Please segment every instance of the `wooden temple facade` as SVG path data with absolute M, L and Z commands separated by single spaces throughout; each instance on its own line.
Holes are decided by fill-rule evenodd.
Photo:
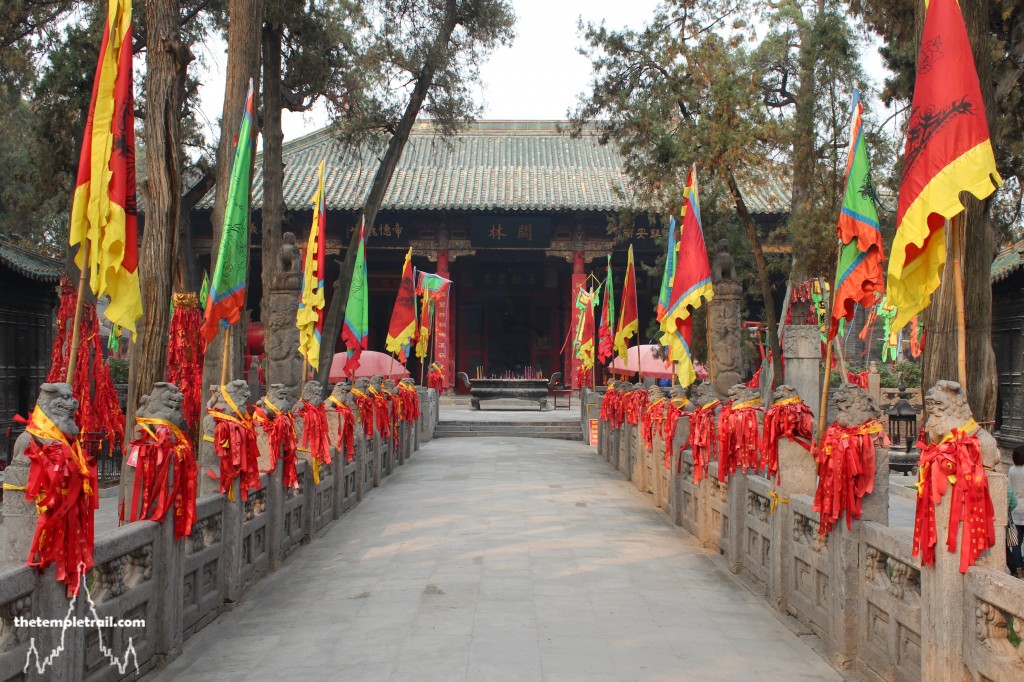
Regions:
M 558 130 L 556 121 L 480 121 L 446 143 L 424 124 L 415 127 L 372 230 L 367 235 L 367 264 L 371 296 L 369 348 L 382 351 L 406 250 L 413 248 L 413 265 L 421 271 L 437 273 L 453 281 L 450 305 L 440 321 L 434 357 L 445 366 L 450 383 L 456 370 L 483 376 L 563 371 L 568 384 L 572 364 L 561 350 L 572 322 L 574 286 L 592 274 L 603 280 L 607 253 L 612 253 L 617 297 L 620 293 L 629 240 L 613 241 L 607 229 L 609 219 L 629 205 L 622 161 L 613 145 L 600 145 L 595 134 L 573 139 Z M 284 144 L 286 229 L 295 233 L 301 246 L 308 234 L 317 164 L 326 158 L 328 282 L 336 278 L 340 256 L 358 224 L 359 212 L 377 165 L 377 155 L 344 148 L 325 129 Z M 636 256 L 641 335 L 647 327 L 660 282 L 639 267 L 654 262 L 665 246 L 661 228 L 640 217 L 633 229 L 632 242 Z M 254 203 L 249 305 L 254 319 L 258 319 L 260 288 L 259 240 L 262 199 L 262 164 L 257 156 L 254 179 Z M 762 218 L 785 215 L 789 189 L 770 186 L 753 188 L 746 197 L 754 213 Z M 194 250 L 201 267 L 210 268 L 212 192 L 193 213 Z M 409 369 L 418 377 L 419 364 L 412 360 Z
M 15 415 L 28 416 L 37 398 L 40 385 L 44 383 L 49 370 L 51 349 L 53 342 L 53 316 L 59 300 L 57 284 L 64 269 L 63 262 L 20 247 L 4 239 L 0 239 L 0 290 L 4 291 L 0 299 L 0 463 L 6 464 L 9 460 L 14 439 L 24 428 L 13 420 Z

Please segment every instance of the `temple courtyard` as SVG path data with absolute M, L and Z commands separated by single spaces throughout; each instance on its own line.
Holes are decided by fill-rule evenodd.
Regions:
M 186 641 L 181 656 L 145 680 L 210 680 L 483 681 L 748 680 L 753 679 L 842 680 L 815 649 L 821 642 L 806 629 L 771 610 L 718 556 L 700 548 L 696 540 L 652 506 L 649 500 L 580 441 L 507 437 L 436 437 L 354 508 L 244 595 L 238 605 Z M 444 406 L 441 419 L 475 420 L 488 411 Z M 579 419 L 574 410 L 538 413 L 525 419 Z

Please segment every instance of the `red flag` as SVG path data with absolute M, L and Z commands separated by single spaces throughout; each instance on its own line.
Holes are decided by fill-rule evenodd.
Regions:
M 897 215 L 897 232 L 893 242 L 889 264 L 887 300 L 899 309 L 891 329 L 896 332 L 930 303 L 931 295 L 940 283 L 940 273 L 946 258 L 945 221 L 959 214 L 964 208 L 958 196 L 961 191 L 969 191 L 979 199 L 987 198 L 1002 182 L 997 172 L 976 68 L 960 7 L 955 0 L 932 0 L 927 8 L 918 61 L 917 75 L 904 155 Z
M 623 289 L 619 320 L 614 340 L 614 350 L 628 367 L 628 339 L 637 333 L 639 329 L 637 306 L 637 300 L 633 250 L 631 244 L 628 251 L 628 258 L 626 274 Z
M 386 350 L 392 354 L 396 354 L 401 362 L 406 362 L 410 356 L 410 352 L 413 338 L 417 333 L 416 290 L 411 259 L 412 247 L 407 252 L 403 268 L 401 281 L 389 327 L 386 342 Z

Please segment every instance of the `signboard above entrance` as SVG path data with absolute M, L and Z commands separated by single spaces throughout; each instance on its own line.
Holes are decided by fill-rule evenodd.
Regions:
M 470 239 L 473 247 L 509 248 L 550 248 L 552 233 L 551 217 L 533 216 L 499 215 L 501 216 L 471 216 L 470 221 Z

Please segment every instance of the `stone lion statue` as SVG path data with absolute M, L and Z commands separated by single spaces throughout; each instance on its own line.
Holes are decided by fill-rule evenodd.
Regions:
M 409 377 L 401 379 L 400 383 L 410 387 L 415 387 L 415 381 L 412 377 Z
M 352 385 L 347 381 L 339 381 L 332 388 L 331 396 L 339 402 L 350 405 L 353 397 L 351 394 Z
M 697 406 L 703 406 L 718 399 L 718 395 L 713 386 L 709 383 L 701 383 L 691 387 L 691 399 Z
M 314 406 L 320 406 L 323 402 L 323 393 L 322 386 L 319 381 L 311 380 L 304 385 L 302 390 L 301 399 L 306 402 Z
M 836 422 L 841 426 L 847 428 L 861 425 L 873 419 L 878 419 L 882 412 L 870 394 L 862 388 L 853 384 L 845 383 L 835 390 L 832 397 L 832 402 L 836 411 Z
M 924 400 L 927 414 L 925 429 L 930 443 L 941 441 L 953 428 L 960 428 L 974 417 L 961 385 L 955 381 L 941 380 L 926 392 Z M 1000 461 L 1000 452 L 993 436 L 979 426 L 972 432 L 978 436 L 983 461 L 986 466 L 994 466 Z
M 371 383 L 371 380 L 365 377 L 360 377 L 362 378 L 357 378 L 353 386 L 357 390 L 361 391 L 365 393 L 368 389 Z
M 383 389 L 387 392 L 393 394 L 397 390 L 397 386 L 395 382 L 391 378 L 387 378 L 383 384 Z
M 299 249 L 296 245 L 296 235 L 290 231 L 282 233 L 282 243 L 278 256 L 278 267 L 280 272 L 285 273 L 299 272 L 301 269 L 301 253 Z
M 761 395 L 759 390 L 747 387 L 745 384 L 738 383 L 733 385 L 728 392 L 729 399 L 735 403 L 743 403 L 760 399 Z
M 78 435 L 79 428 L 75 420 L 79 404 L 73 393 L 72 387 L 66 383 L 44 383 L 40 388 L 40 393 L 37 402 L 37 406 L 65 435 L 73 437 Z M 19 437 L 19 442 L 25 434 Z
M 172 423 L 182 429 L 186 429 L 182 406 L 184 396 L 177 386 L 168 382 L 156 382 L 150 394 L 141 397 L 137 411 L 137 417 L 161 419 Z
M 648 399 L 650 403 L 652 403 L 665 397 L 665 396 L 661 388 L 655 385 L 653 385 L 647 388 Z
M 383 389 L 384 379 L 383 375 L 373 375 L 370 379 L 370 383 L 375 389 L 379 391 Z
M 792 385 L 782 384 L 775 389 L 772 394 L 773 402 L 777 402 L 792 398 L 800 398 L 800 397 L 796 389 Z
M 712 272 L 713 282 L 717 283 L 723 281 L 736 281 L 737 277 L 734 259 L 729 251 L 729 241 L 726 239 L 720 239 L 717 244 L 716 253 L 712 265 Z
M 276 411 L 267 405 L 268 400 L 279 412 L 286 412 L 290 410 L 292 405 L 291 391 L 287 385 L 280 383 L 276 383 L 270 385 L 266 396 L 262 397 L 256 404 L 270 415 Z
M 242 413 L 246 413 L 248 401 L 251 395 L 248 383 L 243 380 L 233 380 L 224 386 L 225 391 Z M 214 411 L 226 414 L 235 414 L 222 394 L 218 385 L 210 385 L 211 395 L 207 403 L 207 411 Z M 210 413 L 203 416 L 203 433 L 212 437 L 216 424 Z M 209 444 L 212 453 L 212 444 L 204 440 L 204 451 Z

